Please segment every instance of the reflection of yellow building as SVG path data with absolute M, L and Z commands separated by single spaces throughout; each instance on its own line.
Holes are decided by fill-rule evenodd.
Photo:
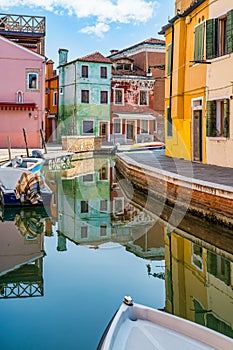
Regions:
M 206 74 L 207 64 L 197 63 L 204 60 L 204 43 L 202 40 L 204 33 L 204 24 L 208 16 L 207 0 L 203 1 L 194 2 L 190 0 L 181 0 L 176 2 L 176 11 L 177 15 L 171 19 L 167 25 L 163 27 L 161 34 L 165 34 L 167 55 L 166 63 L 165 104 L 165 133 L 167 153 L 175 157 L 195 160 L 198 161 L 205 161 L 206 156 L 205 151 L 204 139 L 205 129 L 205 112 L 204 108 L 205 104 L 206 88 Z
M 233 256 L 224 252 L 219 249 L 218 252 L 210 250 L 210 245 L 206 248 L 204 242 L 193 237 L 191 241 L 173 232 L 168 234 L 165 229 L 165 250 L 166 272 L 166 310 L 174 314 L 209 327 L 223 333 L 233 338 L 233 316 L 231 311 L 233 302 L 233 281 L 232 276 L 233 260 Z

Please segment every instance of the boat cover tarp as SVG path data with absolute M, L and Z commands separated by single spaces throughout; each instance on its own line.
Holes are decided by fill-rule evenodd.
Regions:
M 37 204 L 40 199 L 41 199 L 40 190 L 40 178 L 37 174 L 33 173 L 31 173 L 23 172 L 20 177 L 16 185 L 15 189 L 16 197 L 17 199 L 21 199 L 23 201 L 29 201 L 33 204 Z

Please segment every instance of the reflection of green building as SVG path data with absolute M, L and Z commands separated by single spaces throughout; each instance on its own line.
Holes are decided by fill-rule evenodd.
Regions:
M 68 51 L 65 49 L 59 49 L 59 114 L 58 118 L 59 126 L 59 131 L 62 136 L 73 135 L 100 136 L 107 140 L 109 139 L 110 127 L 111 69 L 111 61 L 97 52 L 67 63 L 67 57 Z
M 95 243 L 107 240 L 111 237 L 111 226 L 110 203 L 110 185 L 109 160 L 103 159 L 100 161 L 97 160 L 93 162 L 93 167 L 86 167 L 85 172 L 73 178 L 62 178 L 61 184 L 58 190 L 59 191 L 58 210 L 58 229 L 64 236 L 77 243 Z M 84 160 L 79 162 L 86 162 Z

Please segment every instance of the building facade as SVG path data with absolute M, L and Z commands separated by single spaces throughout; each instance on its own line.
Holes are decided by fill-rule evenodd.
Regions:
M 176 1 L 175 10 L 176 14 L 162 29 L 160 33 L 165 35 L 166 41 L 166 71 L 165 94 L 165 134 L 167 154 L 172 156 L 215 165 L 233 167 L 231 152 L 233 146 L 232 109 L 232 83 L 231 73 L 233 45 L 233 13 L 231 4 L 224 0 L 212 2 L 206 0 L 186 1 Z
M 109 57 L 112 62 L 112 76 L 111 109 L 111 141 L 119 143 L 128 143 L 152 141 L 158 140 L 164 142 L 164 124 L 163 120 L 164 102 L 164 79 L 165 45 L 164 41 L 152 38 L 122 50 L 112 50 Z
M 57 130 L 58 108 L 58 75 L 56 70 L 54 70 L 54 63 L 51 59 L 46 62 L 46 69 L 45 92 L 45 141 L 48 142 L 53 142 L 57 140 Z
M 0 84 L 0 121 L 1 125 L 0 136 L 0 148 L 7 148 L 10 139 L 11 147 L 16 148 L 25 148 L 25 142 L 23 130 L 25 128 L 27 143 L 29 148 L 41 148 L 40 132 L 44 127 L 44 108 L 45 104 L 44 100 L 45 80 L 45 66 L 44 57 L 39 54 L 12 41 L 0 35 L 0 55 L 1 59 L 0 72 L 2 84 Z
M 61 136 L 75 135 L 82 136 L 91 136 L 101 137 L 105 140 L 109 140 L 110 128 L 110 98 L 111 76 L 111 60 L 97 52 L 70 62 L 67 61 L 68 53 L 67 49 L 59 49 L 59 95 L 59 132 Z

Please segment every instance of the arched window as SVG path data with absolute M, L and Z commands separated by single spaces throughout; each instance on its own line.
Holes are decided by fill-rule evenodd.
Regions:
M 18 103 L 23 103 L 23 91 L 22 90 L 18 90 L 16 93 L 17 104 Z

